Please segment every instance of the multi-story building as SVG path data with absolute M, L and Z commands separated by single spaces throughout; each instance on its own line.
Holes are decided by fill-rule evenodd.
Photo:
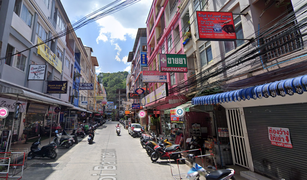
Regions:
M 306 19 L 306 2 L 297 0 L 278 1 L 244 0 L 226 0 L 224 1 L 184 1 L 180 4 L 181 20 L 185 31 L 189 32 L 189 40 L 185 41 L 184 50 L 189 60 L 193 61 L 188 68 L 194 69 L 195 75 L 182 84 L 182 89 L 189 83 L 186 94 L 188 99 L 192 98 L 193 109 L 204 111 L 206 115 L 202 121 L 208 121 L 214 124 L 216 131 L 212 131 L 212 135 L 217 137 L 220 146 L 216 146 L 217 161 L 220 165 L 235 164 L 264 175 L 274 179 L 307 179 L 307 174 L 304 169 L 304 162 L 300 160 L 306 144 L 302 132 L 307 130 L 304 125 L 306 102 L 306 58 L 305 54 L 306 39 L 304 35 Z M 211 37 L 203 38 L 210 33 L 202 31 L 204 27 L 200 22 L 208 17 L 213 21 L 223 16 L 219 14 L 212 15 L 212 12 L 230 12 L 233 21 L 231 34 L 236 35 L 236 39 L 230 41 L 225 39 L 214 39 L 215 34 L 211 31 Z M 227 32 L 223 27 L 228 23 L 220 19 L 216 27 L 222 27 L 221 33 Z M 232 151 L 218 151 L 229 147 Z M 175 88 L 168 91 L 176 91 Z M 200 13 L 196 11 L 207 11 Z
M 6 0 L 1 0 L 0 5 L 0 22 L 2 25 L 0 28 L 0 94 L 1 106 L 8 107 L 9 112 L 9 116 L 1 120 L 1 132 L 6 132 L 11 130 L 13 139 L 15 141 L 40 134 L 45 135 L 44 127 L 57 126 L 66 121 L 71 109 L 82 111 L 88 111 L 78 107 L 78 97 L 76 77 L 81 77 L 75 72 L 80 72 L 81 69 L 75 64 L 80 64 L 80 57 L 84 56 L 81 51 L 84 47 L 74 32 L 67 34 L 67 29 L 73 28 L 62 5 L 60 0 L 50 0 L 46 1 L 34 0 L 18 0 L 14 1 Z M 57 90 L 56 87 L 62 87 Z M 83 54 L 86 54 L 85 49 Z

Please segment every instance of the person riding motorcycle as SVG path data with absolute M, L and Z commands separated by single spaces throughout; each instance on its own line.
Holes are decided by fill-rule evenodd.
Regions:
M 116 132 L 117 134 L 117 129 L 119 129 L 119 133 L 120 133 L 120 125 L 119 122 L 116 126 Z M 118 135 L 119 135 L 120 134 L 118 134 Z

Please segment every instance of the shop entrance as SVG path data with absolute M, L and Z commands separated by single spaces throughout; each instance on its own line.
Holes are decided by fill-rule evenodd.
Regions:
M 227 109 L 226 111 L 228 127 L 229 127 L 229 135 L 231 147 L 232 156 L 234 164 L 239 165 L 241 166 L 252 170 L 252 159 L 250 153 L 246 153 L 251 151 L 250 150 L 248 151 L 246 150 L 250 149 L 249 143 L 247 135 L 247 131 L 246 126 L 243 109 L 236 108 L 234 109 Z

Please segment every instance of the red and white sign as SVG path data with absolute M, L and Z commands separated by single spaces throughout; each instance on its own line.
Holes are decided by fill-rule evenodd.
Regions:
M 146 116 L 146 112 L 142 110 L 140 111 L 139 111 L 138 115 L 140 118 L 144 118 Z
M 199 35 L 199 39 L 204 40 L 235 40 L 236 38 L 235 28 L 233 20 L 233 16 L 231 12 L 216 12 L 202 11 L 198 11 L 196 12 L 197 16 L 198 29 Z
M 288 148 L 293 148 L 290 137 L 290 132 L 288 128 L 270 127 L 268 127 L 268 132 L 269 140 L 270 140 L 272 145 Z
M 7 117 L 9 113 L 8 109 L 4 107 L 0 107 L 0 118 L 4 118 L 3 119 Z

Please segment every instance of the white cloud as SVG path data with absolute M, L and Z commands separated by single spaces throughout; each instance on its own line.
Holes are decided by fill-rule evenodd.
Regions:
M 128 58 L 128 56 L 124 56 L 121 61 L 125 63 L 126 64 L 128 64 L 127 60 Z
M 130 73 L 131 69 L 131 65 L 129 65 L 132 63 L 128 63 L 130 64 L 123 70 L 126 71 L 129 73 Z
M 102 72 L 102 71 L 101 67 L 95 67 L 96 74 L 98 74 Z

